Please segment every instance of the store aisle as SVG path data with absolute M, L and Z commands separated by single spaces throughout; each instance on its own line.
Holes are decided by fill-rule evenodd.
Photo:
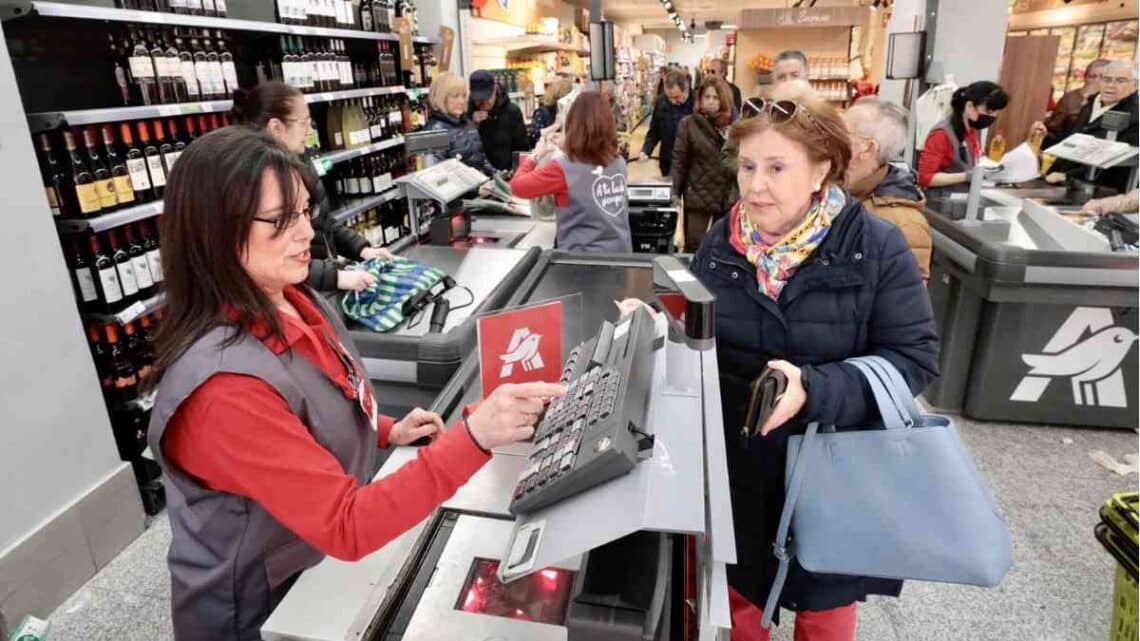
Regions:
M 969 587 L 909 582 L 899 600 L 874 598 L 860 608 L 858 641 L 944 641 L 948 639 L 979 641 L 1084 641 L 1107 638 L 1114 563 L 1091 534 L 1100 504 L 1111 494 L 1136 486 L 1136 475 L 1119 476 L 1093 463 L 1087 453 L 1100 449 L 1118 458 L 1136 450 L 1136 434 L 1131 430 L 1102 430 L 980 423 L 958 418 L 959 431 L 1001 504 L 1013 536 L 1015 565 L 1000 587 L 990 590 Z M 165 513 L 154 519 L 145 533 L 51 616 L 53 628 L 49 641 L 170 641 L 169 578 L 164 561 L 171 534 Z M 791 640 L 791 626 L 786 624 L 772 636 L 777 641 Z
M 628 183 L 670 182 L 669 178 L 661 176 L 656 158 L 652 158 L 644 162 L 638 162 L 634 161 L 641 149 L 644 142 L 648 126 L 648 118 L 631 135 L 629 142 L 630 155 L 631 161 L 627 164 Z M 659 153 L 659 149 L 654 153 Z

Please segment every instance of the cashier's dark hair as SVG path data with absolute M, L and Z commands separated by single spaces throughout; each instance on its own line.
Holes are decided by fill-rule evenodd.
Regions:
M 189 347 L 213 328 L 225 325 L 243 328 L 256 324 L 278 338 L 284 338 L 274 306 L 245 270 L 241 258 L 260 206 L 261 179 L 268 172 L 277 179 L 285 206 L 276 219 L 276 234 L 282 233 L 296 221 L 308 204 L 306 196 L 298 188 L 298 181 L 312 194 L 318 181 L 306 165 L 280 146 L 270 135 L 247 127 L 226 127 L 204 135 L 186 148 L 170 175 L 164 197 L 164 215 L 160 217 L 160 238 L 167 311 L 158 330 L 156 368 L 151 384 L 157 384 L 162 375 Z M 237 341 L 241 332 L 234 332 L 231 341 Z
M 250 89 L 237 88 L 233 95 L 233 106 L 230 113 L 232 119 L 235 123 L 249 125 L 263 130 L 274 117 L 284 123 L 289 119 L 295 100 L 304 100 L 303 92 L 292 86 L 275 80 L 261 83 Z
M 595 165 L 606 166 L 618 156 L 618 140 L 614 118 L 609 101 L 603 94 L 597 91 L 587 91 L 580 94 L 573 102 L 567 114 L 564 126 L 564 138 L 563 149 L 570 160 Z
M 967 101 L 978 107 L 984 106 L 991 110 L 1000 110 L 1005 109 L 1009 102 L 1009 96 L 1001 86 L 993 82 L 987 81 L 977 81 L 967 86 L 957 89 L 952 96 L 951 102 L 952 114 L 950 124 L 958 140 L 965 142 L 966 128 L 962 118 Z

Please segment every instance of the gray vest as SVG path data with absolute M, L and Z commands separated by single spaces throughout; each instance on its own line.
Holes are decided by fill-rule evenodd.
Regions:
M 976 159 L 971 157 L 968 146 L 965 141 L 959 138 L 950 124 L 950 118 L 956 117 L 952 115 L 935 124 L 934 129 L 940 129 L 944 131 L 955 152 L 952 158 L 951 167 L 940 170 L 949 173 L 962 173 L 970 170 L 976 165 Z M 953 192 L 963 192 L 969 190 L 969 182 L 961 184 L 941 187 L 923 188 L 928 196 L 935 197 Z
M 554 160 L 563 168 L 570 199 L 566 206 L 557 207 L 556 230 L 557 246 L 560 250 L 623 253 L 633 252 L 629 223 L 626 166 L 624 159 L 619 156 L 604 167 L 573 161 L 564 155 L 558 155 Z
M 191 476 L 164 460 L 161 440 L 170 418 L 195 389 L 217 372 L 236 373 L 261 379 L 279 392 L 293 412 L 307 426 L 314 439 L 333 454 L 347 473 L 354 475 L 360 485 L 368 483 L 376 453 L 376 435 L 356 401 L 345 397 L 341 390 L 305 358 L 288 351 L 276 356 L 259 340 L 242 332 L 232 346 L 223 343 L 238 330 L 218 327 L 193 344 L 163 375 L 150 421 L 148 442 L 163 470 L 172 536 L 168 559 L 172 580 L 172 604 L 175 638 L 179 641 L 259 641 L 259 628 L 290 587 L 292 577 L 322 560 L 323 554 L 293 534 L 252 499 L 207 489 Z M 318 304 L 339 338 L 359 364 L 360 359 L 339 316 L 319 299 Z M 266 444 L 265 456 L 273 456 L 272 444 Z

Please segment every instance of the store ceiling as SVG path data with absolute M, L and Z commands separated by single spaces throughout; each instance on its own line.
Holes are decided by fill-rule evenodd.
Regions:
M 730 24 L 737 23 L 741 9 L 786 8 L 795 4 L 795 0 L 672 0 L 679 14 L 686 24 L 695 19 L 698 26 L 697 33 L 704 31 L 703 22 L 708 21 L 720 21 Z M 603 11 L 606 18 L 620 24 L 633 25 L 640 25 L 646 30 L 675 28 L 668 18 L 660 0 L 602 0 Z M 868 4 L 868 0 L 816 0 L 815 7 L 860 5 Z M 804 6 L 811 4 L 811 0 L 805 0 Z

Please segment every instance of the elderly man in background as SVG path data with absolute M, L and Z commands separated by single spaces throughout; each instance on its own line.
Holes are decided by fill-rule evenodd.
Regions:
M 1089 99 L 1100 92 L 1100 79 L 1104 68 L 1110 62 L 1105 59 L 1096 59 L 1087 66 L 1084 73 L 1082 86 L 1066 92 L 1058 102 L 1052 112 L 1044 121 L 1046 128 L 1051 135 L 1057 136 L 1070 129 L 1075 125 L 1082 109 Z
M 733 95 L 734 113 L 734 121 L 739 114 L 742 104 L 742 94 L 740 88 L 727 80 L 727 65 L 726 61 L 720 58 L 712 58 L 706 63 L 704 73 L 708 75 L 712 75 L 724 81 L 729 87 Z
M 869 212 L 892 223 L 901 230 L 917 262 L 924 281 L 928 280 L 932 250 L 931 232 L 923 212 L 925 198 L 918 186 L 913 172 L 890 164 L 890 160 L 897 157 L 905 147 L 908 129 L 907 114 L 901 107 L 876 97 L 864 97 L 843 113 L 843 117 L 851 140 L 851 160 L 847 169 L 846 186 L 851 195 L 859 199 Z
M 809 80 L 809 67 L 807 58 L 803 51 L 797 50 L 785 50 L 778 54 L 775 60 L 772 73 L 773 83 L 781 83 L 790 80 L 796 79 Z

